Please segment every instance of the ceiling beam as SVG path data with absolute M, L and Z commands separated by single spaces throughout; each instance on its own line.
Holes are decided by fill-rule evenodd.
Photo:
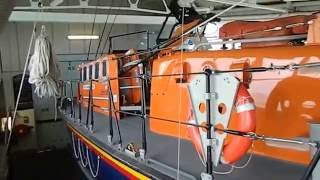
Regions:
M 72 23 L 93 23 L 95 16 L 94 14 L 70 13 L 45 12 L 17 11 L 12 11 L 12 12 L 9 18 L 9 22 L 49 22 Z M 105 23 L 106 19 L 108 19 L 107 23 L 124 24 L 144 24 L 157 25 L 161 25 L 166 18 L 163 16 L 153 16 L 131 15 L 105 15 L 97 14 L 95 22 L 98 23 Z M 172 25 L 176 23 L 176 19 L 174 17 L 170 17 L 167 22 L 167 23 Z
M 288 11 L 288 10 L 280 8 L 276 8 L 269 6 L 265 5 L 261 5 L 253 3 L 241 2 L 243 3 L 239 3 L 239 6 L 247 7 L 257 9 L 272 11 L 277 12 L 283 13 L 287 13 Z M 238 3 L 238 1 L 230 0 L 209 0 L 207 1 L 213 2 L 225 4 L 230 5 L 234 5 L 232 4 Z
M 63 6 L 44 6 L 40 8 L 36 6 L 20 6 L 14 7 L 14 10 L 60 10 L 79 9 L 89 9 L 110 10 L 129 11 L 143 12 L 147 13 L 164 14 L 169 14 L 170 12 L 170 10 L 161 11 L 157 10 L 147 9 L 131 6 L 133 7 L 119 7 L 101 6 L 92 6 L 86 5 L 80 4 L 82 5 Z
M 162 0 L 162 3 L 165 8 L 165 10 L 155 10 L 151 9 L 141 8 L 138 6 L 139 0 L 137 0 L 134 2 L 131 0 L 127 0 L 129 4 L 129 7 L 124 7 L 126 6 L 121 7 L 107 6 L 102 6 L 90 5 L 88 4 L 89 0 L 80 0 L 78 5 L 74 5 L 62 6 L 58 5 L 60 4 L 65 0 L 53 0 L 50 4 L 50 5 L 38 7 L 37 2 L 32 2 L 34 1 L 30 0 L 30 6 L 18 6 L 14 7 L 14 10 L 58 10 L 79 9 L 90 9 L 109 10 L 130 11 L 143 12 L 148 13 L 163 14 L 165 15 L 170 13 L 170 11 L 165 0 Z
M 319 10 L 320 8 L 320 1 L 306 1 L 302 2 L 292 2 L 288 4 L 286 3 L 276 4 L 272 5 L 268 5 L 268 7 L 280 9 L 289 9 L 289 13 L 297 13 L 310 12 L 314 11 L 315 12 Z M 222 15 L 224 17 L 248 16 L 249 15 L 267 15 L 272 14 L 276 15 L 276 14 L 280 15 L 284 13 L 282 13 L 269 11 L 267 10 L 258 10 L 260 11 L 247 7 L 238 7 L 240 8 L 235 8 Z M 212 13 L 218 13 L 222 11 L 223 10 L 213 10 Z
M 296 13 L 278 14 L 270 14 L 252 15 L 248 15 L 236 16 L 232 16 L 220 17 L 221 19 L 221 21 L 232 21 L 236 20 L 253 21 L 263 21 L 275 19 L 280 18 L 291 16 L 302 15 L 310 15 L 314 12 L 302 12 L 300 13 Z

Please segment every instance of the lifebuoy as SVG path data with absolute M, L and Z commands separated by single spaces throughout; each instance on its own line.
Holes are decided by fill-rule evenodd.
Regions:
M 233 130 L 244 132 L 255 132 L 256 124 L 256 116 L 254 100 L 253 99 L 243 84 L 240 84 L 238 90 L 235 102 L 235 108 L 237 117 L 232 120 L 234 125 Z M 248 138 L 239 136 L 229 135 L 228 140 L 224 145 L 222 153 L 221 162 L 225 164 L 233 164 L 242 158 L 250 148 L 252 144 L 252 140 Z M 188 126 L 188 132 L 197 151 L 203 158 L 201 141 L 199 128 L 194 126 Z
M 255 132 L 256 126 L 256 114 L 254 101 L 244 85 L 240 84 L 237 95 L 235 103 L 235 107 L 237 115 L 238 116 L 234 119 L 235 123 L 235 130 L 242 132 Z M 242 158 L 250 148 L 252 144 L 252 139 L 246 138 L 247 137 L 236 136 L 230 135 L 230 139 L 227 144 L 224 145 L 222 157 L 222 162 L 226 164 L 233 164 Z

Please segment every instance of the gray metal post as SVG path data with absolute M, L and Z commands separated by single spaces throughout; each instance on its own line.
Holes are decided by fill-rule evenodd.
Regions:
M 141 90 L 141 106 L 142 124 L 142 149 L 140 149 L 140 157 L 141 159 L 145 159 L 146 152 L 147 152 L 146 127 L 146 102 L 145 97 L 145 78 L 144 65 L 142 64 L 140 64 L 138 65 L 140 78 Z

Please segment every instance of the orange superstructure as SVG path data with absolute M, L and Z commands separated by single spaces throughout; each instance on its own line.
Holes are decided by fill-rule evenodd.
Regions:
M 252 73 L 252 80 L 249 91 L 256 102 L 257 110 L 257 133 L 273 136 L 287 138 L 295 138 L 308 136 L 308 120 L 320 120 L 320 114 L 318 110 L 320 101 L 320 97 L 318 90 L 320 87 L 320 74 L 308 72 L 282 71 L 275 71 L 271 72 Z M 235 50 L 207 52 L 184 52 L 182 56 L 179 51 L 155 60 L 153 66 L 153 75 L 170 74 L 176 72 L 176 62 L 183 62 L 184 66 L 183 73 L 199 72 L 206 68 L 210 67 L 214 69 L 225 70 L 240 62 L 249 62 L 250 67 L 258 67 L 272 65 L 281 65 L 293 63 L 297 63 L 320 62 L 320 46 L 315 45 L 313 46 L 279 47 L 257 48 L 251 48 L 240 50 Z M 191 108 L 187 85 L 187 81 L 184 83 L 177 82 L 175 77 L 156 77 L 152 79 L 151 94 L 151 109 L 150 113 L 152 117 L 163 117 L 169 119 L 174 119 L 186 122 L 189 120 Z M 310 158 L 309 152 L 301 152 L 293 150 L 275 148 L 267 146 L 257 141 L 253 150 L 257 153 L 282 159 L 303 163 L 307 163 Z M 150 126 L 152 131 L 168 135 L 177 137 L 178 125 L 156 120 L 151 120 Z M 181 126 L 181 138 L 190 139 L 185 126 Z M 242 79 L 242 73 L 235 73 L 234 75 Z M 192 79 L 192 75 L 188 75 L 188 80 Z M 284 127 L 287 131 L 283 131 Z
M 80 65 L 79 69 L 81 73 L 82 81 L 80 84 L 80 92 L 81 102 L 83 106 L 88 106 L 89 93 L 90 87 L 90 81 L 92 81 L 93 99 L 94 110 L 101 113 L 108 114 L 109 105 L 108 96 L 109 90 L 108 81 L 110 78 L 111 89 L 113 94 L 113 98 L 116 108 L 119 108 L 120 104 L 119 99 L 120 94 L 119 93 L 120 90 L 119 85 L 119 81 L 115 78 L 118 78 L 118 61 L 116 60 L 114 55 L 109 55 L 100 58 L 96 61 L 92 61 L 92 62 Z
M 178 137 L 192 141 L 196 144 L 197 151 L 200 151 L 200 143 L 196 143 L 188 131 L 188 125 L 180 125 L 180 130 L 178 122 L 188 123 L 193 119 L 194 113 L 188 87 L 195 75 L 191 73 L 201 73 L 207 69 L 223 71 L 223 70 L 242 69 L 312 63 L 320 63 L 319 18 L 315 14 L 311 16 L 298 16 L 271 21 L 265 23 L 257 22 L 238 22 L 228 24 L 220 30 L 221 39 L 233 39 L 271 37 L 285 36 L 309 33 L 305 44 L 300 43 L 293 43 L 289 40 L 283 40 L 273 43 L 243 43 L 243 49 L 221 50 L 210 51 L 206 50 L 183 51 L 176 47 L 182 43 L 171 43 L 170 47 L 161 51 L 151 58 L 143 65 L 152 64 L 146 68 L 151 71 L 147 79 L 152 89 L 146 89 L 147 98 L 150 109 L 150 128 L 152 132 L 177 138 Z M 242 131 L 256 131 L 256 133 L 274 137 L 294 139 L 309 137 L 308 121 L 320 122 L 320 78 L 320 72 L 315 69 L 305 69 L 297 70 L 288 68 L 284 70 L 280 70 L 276 69 L 260 72 L 229 72 L 240 80 L 242 91 L 248 91 L 256 104 L 255 114 L 250 113 L 241 118 L 251 118 L 255 121 L 239 121 L 243 123 L 250 122 L 249 126 L 239 126 L 238 117 L 234 109 L 228 128 L 242 129 Z M 134 66 L 134 62 L 144 59 L 136 51 L 132 50 L 130 54 L 123 59 L 123 54 L 103 56 L 96 61 L 80 65 L 80 69 L 82 73 L 81 96 L 82 105 L 87 105 L 87 98 L 89 94 L 90 80 L 93 80 L 93 102 L 95 111 L 107 114 L 109 106 L 108 97 L 110 85 L 117 110 L 121 110 L 122 106 L 140 105 L 142 100 L 139 68 Z M 252 148 L 255 153 L 270 157 L 305 164 L 310 161 L 310 152 L 300 151 L 296 149 L 287 149 L 269 146 L 262 142 L 257 141 Z M 246 142 L 245 152 L 251 145 L 251 140 Z M 240 158 L 227 157 L 232 163 Z M 200 111 L 206 112 L 204 105 L 199 105 Z M 172 121 L 173 122 L 161 121 L 160 118 Z M 226 148 L 230 141 L 227 137 Z M 258 31 L 262 33 L 252 34 Z M 182 33 L 177 32 L 176 36 Z

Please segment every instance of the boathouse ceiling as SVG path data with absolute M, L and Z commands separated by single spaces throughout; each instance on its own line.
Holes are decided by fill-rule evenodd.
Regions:
M 109 23 L 124 24 L 161 24 L 166 14 L 170 13 L 169 7 L 173 0 L 42 0 L 41 8 L 39 5 L 39 0 L 16 0 L 16 3 L 10 16 L 8 21 L 19 22 L 39 21 L 50 22 L 66 22 L 87 23 L 92 22 L 95 17 L 97 23 L 104 23 L 107 18 Z M 284 16 L 300 14 L 308 14 L 312 13 L 320 8 L 320 0 L 238 0 L 182 0 L 177 2 L 182 6 L 194 7 L 198 13 L 202 14 L 213 13 L 218 13 L 238 2 L 238 6 L 223 14 L 221 17 L 226 20 L 244 19 L 247 20 L 256 20 L 269 19 Z M 175 23 L 175 19 L 171 18 L 168 22 L 172 24 Z

